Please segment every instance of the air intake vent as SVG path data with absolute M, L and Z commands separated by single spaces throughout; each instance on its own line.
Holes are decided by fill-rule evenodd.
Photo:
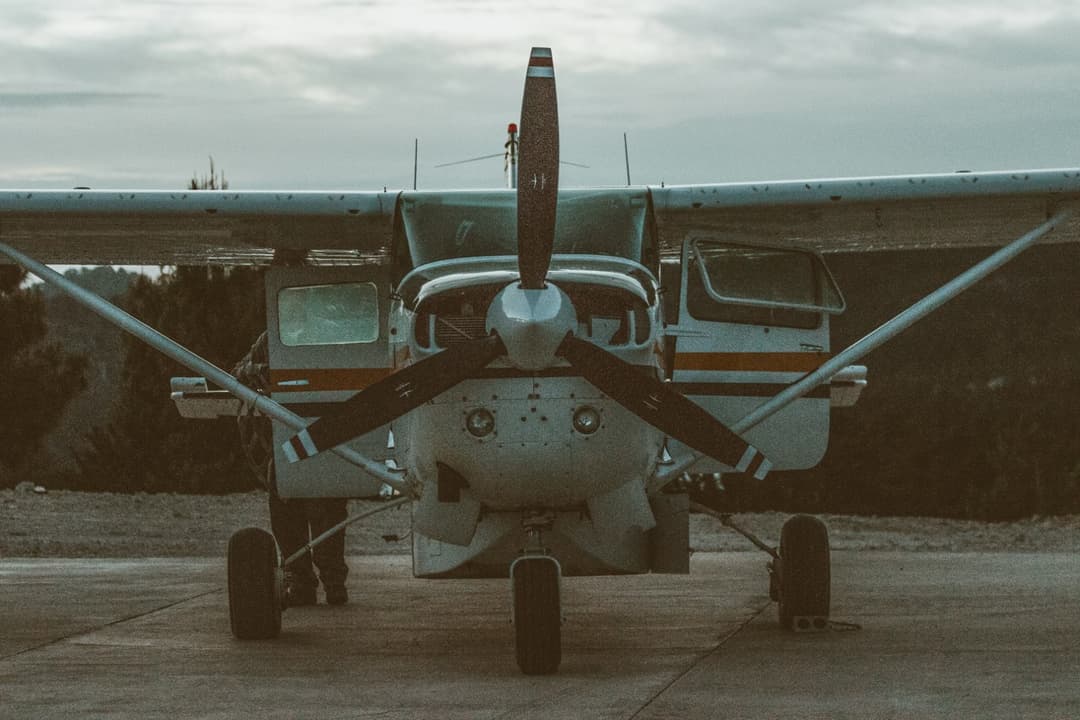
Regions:
M 435 345 L 444 348 L 470 340 L 481 338 L 486 335 L 485 329 L 486 321 L 485 316 L 462 316 L 440 315 L 435 318 Z

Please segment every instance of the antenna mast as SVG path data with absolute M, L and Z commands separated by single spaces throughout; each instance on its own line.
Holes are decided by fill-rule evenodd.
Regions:
M 506 175 L 507 187 L 511 189 L 517 189 L 518 131 L 518 126 L 514 123 L 510 123 L 507 129 L 508 135 L 508 139 L 505 145 L 505 161 L 504 170 Z

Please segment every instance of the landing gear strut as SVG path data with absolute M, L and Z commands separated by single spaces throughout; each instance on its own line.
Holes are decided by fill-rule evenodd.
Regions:
M 769 546 L 750 532 L 733 522 L 729 514 L 720 513 L 699 503 L 691 503 L 691 509 L 711 516 L 742 535 L 773 558 L 769 564 L 769 599 L 779 603 L 780 625 L 787 630 L 800 632 L 825 630 L 829 628 L 831 573 L 830 549 L 827 528 L 821 520 L 808 515 L 796 515 L 786 521 L 782 529 L 779 550 Z
M 516 660 L 522 672 L 528 675 L 543 675 L 556 673 L 561 661 L 561 639 L 560 566 L 554 558 L 546 556 L 526 557 L 518 558 L 511 566 L 516 653 Z
M 233 635 L 240 640 L 277 638 L 280 633 L 282 612 L 285 608 L 283 584 L 283 568 L 356 521 L 412 501 L 407 495 L 349 517 L 315 538 L 282 561 L 276 541 L 271 534 L 259 528 L 251 527 L 240 530 L 233 534 L 228 545 L 228 589 L 230 624 Z

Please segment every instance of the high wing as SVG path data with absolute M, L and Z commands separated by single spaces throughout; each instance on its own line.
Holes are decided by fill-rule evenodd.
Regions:
M 268 264 L 275 250 L 309 250 L 313 261 L 322 264 L 359 264 L 388 255 L 397 192 L 281 191 L 209 191 L 77 190 L 0 190 L 0 240 L 45 263 L 174 265 L 181 264 Z
M 1046 170 L 981 172 L 840 179 L 674 186 L 651 188 L 663 253 L 677 256 L 681 241 L 689 235 L 700 234 L 810 248 L 823 252 L 919 249 L 1004 245 L 1047 219 L 1059 209 L 1080 199 L 1080 168 Z M 1050 242 L 1077 241 L 1080 237 L 1080 218 L 1072 218 L 1047 237 Z
M 306 250 L 315 264 L 366 263 L 388 255 L 396 202 L 409 192 L 268 191 L 22 190 L 0 190 L 0 240 L 45 263 L 93 264 L 266 264 L 277 250 Z M 1061 207 L 1080 200 L 1080 168 L 1015 171 L 649 187 L 663 254 L 674 258 L 685 237 L 695 234 L 813 248 L 825 252 L 1002 245 L 1040 223 Z M 1071 218 L 1046 239 L 1051 242 L 1080 240 L 1080 219 Z

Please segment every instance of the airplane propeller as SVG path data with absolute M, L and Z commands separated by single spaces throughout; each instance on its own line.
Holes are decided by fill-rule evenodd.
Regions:
M 389 376 L 364 390 L 286 442 L 283 448 L 288 459 L 294 462 L 369 432 L 425 403 L 459 383 L 503 354 L 517 368 L 536 371 L 552 366 L 561 357 L 605 394 L 667 435 L 740 471 L 752 470 L 762 477 L 769 466 L 763 455 L 709 413 L 656 378 L 647 376 L 615 355 L 573 334 L 578 324 L 575 308 L 566 293 L 546 280 L 553 252 L 558 198 L 559 140 L 558 117 L 552 54 L 549 48 L 532 48 L 523 95 L 517 197 L 518 260 L 520 280 L 500 290 L 488 310 L 485 337 L 448 348 Z

